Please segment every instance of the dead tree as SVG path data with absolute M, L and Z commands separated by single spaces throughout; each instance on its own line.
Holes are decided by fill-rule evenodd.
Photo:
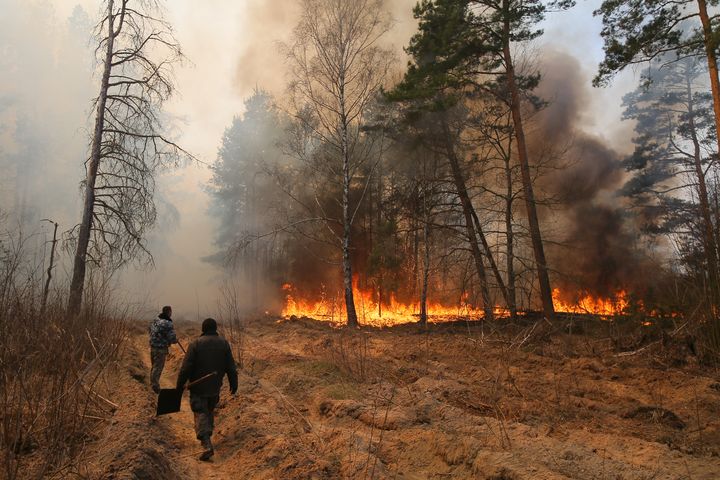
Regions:
M 52 272 L 54 268 L 55 253 L 58 240 L 57 237 L 57 232 L 59 224 L 48 219 L 44 219 L 44 221 L 47 221 L 54 225 L 53 234 L 53 238 L 51 242 L 51 249 L 49 263 L 46 273 L 46 281 L 44 286 L 41 307 L 41 315 L 45 313 L 46 308 L 48 295 L 52 277 Z
M 86 176 L 83 181 L 84 195 L 82 221 L 74 230 L 76 241 L 73 272 L 68 303 L 68 313 L 74 315 L 80 311 L 88 263 L 115 270 L 132 259 L 143 258 L 151 263 L 152 258 L 144 242 L 146 231 L 155 224 L 156 212 L 153 198 L 156 174 L 159 168 L 176 164 L 182 157 L 191 157 L 164 134 L 160 108 L 173 93 L 172 68 L 183 56 L 169 24 L 163 20 L 159 3 L 154 0 L 105 0 L 103 17 L 96 28 L 102 73 L 99 92 L 95 100 L 95 121 L 89 157 L 86 162 Z
M 293 80 L 290 87 L 297 119 L 310 131 L 315 140 L 333 152 L 327 168 L 339 181 L 341 193 L 340 199 L 342 232 L 337 235 L 342 255 L 343 284 L 348 326 L 357 326 L 357 315 L 353 298 L 352 247 L 351 229 L 359 201 L 351 200 L 351 188 L 360 164 L 367 160 L 360 127 L 367 106 L 380 89 L 389 67 L 392 56 L 378 44 L 389 28 L 389 21 L 381 0 L 360 0 L 351 2 L 344 0 L 303 0 L 301 18 L 294 32 L 293 43 L 287 48 L 287 56 L 292 66 Z

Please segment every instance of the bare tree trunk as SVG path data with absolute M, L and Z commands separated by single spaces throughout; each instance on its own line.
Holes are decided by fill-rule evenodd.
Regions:
M 554 320 L 555 315 L 547 264 L 541 234 L 535 201 L 529 164 L 529 160 L 522 121 L 520 98 L 516 82 L 510 47 L 510 33 L 509 0 L 503 0 L 504 23 L 503 32 L 503 50 L 507 81 L 511 97 L 510 107 L 512 113 L 515 135 L 518 148 L 518 153 L 525 201 L 527 212 L 531 241 L 533 248 L 544 316 L 550 321 Z
M 718 188 L 718 179 L 716 175 L 713 181 L 713 192 L 711 196 L 714 204 L 713 207 L 714 226 L 720 225 L 720 200 Z M 720 230 L 715 226 L 714 231 L 715 238 L 714 238 L 716 247 L 720 247 Z
M 115 16 L 113 12 L 113 0 L 108 0 L 108 35 L 106 43 L 106 51 L 96 114 L 90 157 L 87 163 L 87 173 L 85 183 L 85 194 L 82 219 L 79 230 L 67 311 L 69 315 L 75 315 L 79 313 L 81 305 L 86 274 L 87 256 L 92 226 L 95 201 L 95 187 L 98 169 L 101 158 L 101 147 L 104 125 L 106 104 L 112 65 L 114 41 L 119 31 L 114 30 Z
M 706 0 L 697 0 L 701 22 L 703 27 L 705 49 L 707 57 L 708 71 L 710 78 L 715 124 L 716 139 L 718 139 L 718 154 L 720 159 L 720 79 L 718 73 L 716 50 L 718 46 L 716 36 L 713 31 L 707 9 Z M 710 211 L 706 187 L 703 174 L 699 185 L 701 206 L 705 223 L 706 249 L 707 260 L 710 264 L 709 269 L 711 288 L 710 302 L 715 306 L 720 299 L 720 277 L 718 269 L 716 244 L 712 241 L 714 237 L 712 232 L 713 226 L 710 219 Z M 702 167 L 698 165 L 696 159 L 696 171 L 702 174 Z M 690 116 L 692 122 L 692 112 Z
M 256 182 L 257 174 L 253 174 L 249 189 L 246 189 L 246 205 L 248 205 L 248 210 L 252 213 L 250 229 L 252 234 L 256 239 L 253 243 L 250 254 L 252 255 L 249 261 L 248 269 L 252 278 L 248 279 L 251 284 L 252 288 L 251 310 L 254 314 L 258 312 L 260 308 L 259 301 L 259 282 L 260 270 L 259 266 L 260 258 L 260 248 L 258 239 L 259 231 L 257 215 L 257 207 L 256 203 L 257 195 Z
M 697 0 L 699 10 L 699 14 L 703 28 L 704 38 L 704 43 L 706 51 L 708 71 L 710 77 L 711 89 L 713 100 L 713 106 L 715 121 L 716 138 L 718 139 L 718 147 L 720 156 L 720 81 L 718 73 L 716 50 L 718 45 L 716 39 L 717 35 L 713 32 L 710 18 L 707 9 L 706 0 Z
M 505 161 L 505 170 L 507 187 L 506 194 L 506 209 L 505 213 L 506 235 L 506 258 L 508 303 L 507 303 L 511 319 L 515 320 L 517 316 L 516 283 L 514 268 L 514 237 L 512 212 L 513 202 L 513 194 L 512 173 L 510 161 L 511 161 L 511 151 L 512 139 L 508 140 L 509 145 Z
M 693 162 L 698 185 L 698 194 L 703 225 L 703 242 L 706 260 L 708 264 L 708 271 L 710 287 L 709 290 L 709 298 L 713 306 L 718 300 L 718 275 L 717 246 L 715 243 L 715 235 L 712 220 L 710 203 L 708 194 L 705 174 L 703 170 L 701 146 L 697 134 L 694 118 L 694 110 L 693 91 L 690 76 L 686 77 L 686 90 L 688 105 L 688 114 L 689 128 L 694 150 L 693 155 Z
M 42 304 L 41 305 L 41 315 L 43 315 L 46 309 L 48 295 L 49 293 L 49 289 L 52 277 L 52 271 L 54 267 L 54 261 L 55 253 L 57 242 L 57 238 L 58 222 L 52 222 L 54 225 L 53 237 L 49 265 L 47 271 L 47 277 L 43 292 Z
M 419 257 L 420 253 L 419 248 L 420 237 L 418 233 L 418 221 L 415 215 L 413 214 L 410 219 L 411 225 L 411 229 L 413 233 L 413 295 L 415 295 L 418 291 L 419 284 L 422 285 L 421 274 L 419 267 Z M 417 186 L 416 186 L 413 192 L 413 212 L 419 211 Z
M 473 205 L 471 203 L 471 212 L 477 235 L 482 245 L 489 264 L 498 284 L 501 294 L 506 304 L 509 305 L 507 290 L 502 276 L 497 266 L 489 244 L 485 236 L 476 211 Z
M 350 212 L 350 161 L 348 147 L 348 125 L 343 111 L 342 115 L 341 132 L 342 161 L 343 179 L 342 186 L 343 190 L 342 195 L 343 225 L 342 252 L 344 295 L 347 318 L 347 325 L 350 327 L 358 327 L 358 322 L 357 315 L 355 307 L 352 280 L 352 266 L 350 250 L 351 248 L 351 227 L 352 220 Z M 344 99 L 341 92 L 341 107 L 344 111 Z
M 446 132 L 446 144 L 447 154 L 457 192 L 460 199 L 464 217 L 467 235 L 479 280 L 485 318 L 487 320 L 494 320 L 493 306 L 490 295 L 486 272 L 473 222 L 473 210 L 460 167 L 458 159 L 448 137 L 449 133 Z
M 378 290 L 378 314 L 379 318 L 382 318 L 382 311 L 383 291 L 382 284 L 383 280 L 382 275 L 379 277 Z
M 427 194 L 425 190 L 423 194 L 424 213 L 423 242 L 424 250 L 423 263 L 422 280 L 420 304 L 420 319 L 419 323 L 423 326 L 427 326 L 428 320 L 428 311 L 427 306 L 428 288 L 430 261 L 429 230 L 429 216 L 426 198 Z

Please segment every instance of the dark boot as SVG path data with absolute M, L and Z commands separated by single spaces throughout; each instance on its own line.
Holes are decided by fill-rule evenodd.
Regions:
M 209 461 L 214 454 L 214 450 L 209 436 L 204 436 L 206 437 L 201 438 L 201 444 L 204 449 L 202 453 L 199 458 L 202 461 Z

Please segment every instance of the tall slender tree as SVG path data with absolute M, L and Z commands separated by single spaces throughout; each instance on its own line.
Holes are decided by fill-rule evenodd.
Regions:
M 98 46 L 96 51 L 100 54 L 101 75 L 98 95 L 95 99 L 95 120 L 89 156 L 86 162 L 86 176 L 83 181 L 84 195 L 82 219 L 76 230 L 77 234 L 72 278 L 68 303 L 68 314 L 77 314 L 81 306 L 88 262 L 115 269 L 144 254 L 148 262 L 153 260 L 144 242 L 145 233 L 155 223 L 156 213 L 153 197 L 156 173 L 160 167 L 174 164 L 182 157 L 191 157 L 163 133 L 161 106 L 173 93 L 172 66 L 183 58 L 180 48 L 172 33 L 171 25 L 162 19 L 162 8 L 157 0 L 105 0 L 103 17 L 97 26 Z
M 595 86 L 606 85 L 615 74 L 630 65 L 654 60 L 673 61 L 670 55 L 674 54 L 676 60 L 688 57 L 704 57 L 707 65 L 707 72 L 712 94 L 712 103 L 714 114 L 715 138 L 720 138 L 720 79 L 718 75 L 717 54 L 720 31 L 718 27 L 718 13 L 708 11 L 708 3 L 712 8 L 718 5 L 717 0 L 681 0 L 669 2 L 658 0 L 604 0 L 600 8 L 594 14 L 602 17 L 603 27 L 601 34 L 604 40 L 605 57 L 594 80 Z M 704 235 L 705 253 L 709 265 L 717 264 L 717 252 L 708 246 L 712 243 L 713 233 L 710 227 L 708 206 L 708 196 L 704 184 L 699 184 L 701 212 L 704 218 Z M 710 276 L 710 303 L 717 304 L 720 300 L 720 279 L 716 268 L 710 267 L 708 271 Z M 720 142 L 715 145 L 716 153 L 720 151 Z
M 341 188 L 340 206 L 342 231 L 338 238 L 342 255 L 343 287 L 348 326 L 355 327 L 358 323 L 353 294 L 352 240 L 351 233 L 359 199 L 351 199 L 351 189 L 360 165 L 368 159 L 363 147 L 361 126 L 368 104 L 377 94 L 385 79 L 392 57 L 388 51 L 382 48 L 380 42 L 390 25 L 382 0 L 303 0 L 301 18 L 294 31 L 293 42 L 288 48 L 288 59 L 292 66 L 293 80 L 290 86 L 297 118 L 314 138 L 317 144 L 321 144 L 332 153 L 328 168 L 335 173 Z
M 668 63 L 660 68 L 650 67 L 644 75 L 640 86 L 624 98 L 625 118 L 635 120 L 635 151 L 625 160 L 625 166 L 633 175 L 624 186 L 623 191 L 641 211 L 647 231 L 681 237 L 683 249 L 692 250 L 696 239 L 688 237 L 687 231 L 694 237 L 699 233 L 701 255 L 695 255 L 704 259 L 703 275 L 709 282 L 707 293 L 711 293 L 719 276 L 717 230 L 714 220 L 710 181 L 717 172 L 716 163 L 713 159 L 716 142 L 711 94 L 705 88 L 706 69 L 699 59 L 691 57 Z
M 219 251 L 206 259 L 240 275 L 251 287 L 251 297 L 248 302 L 253 311 L 260 309 L 264 289 L 260 289 L 262 278 L 272 278 L 280 272 L 270 271 L 270 262 L 276 259 L 277 250 L 273 248 L 275 235 L 265 235 L 268 231 L 272 232 L 276 227 L 278 204 L 284 196 L 272 174 L 275 168 L 288 159 L 281 147 L 285 139 L 288 120 L 274 105 L 272 96 L 261 90 L 256 90 L 245 102 L 245 110 L 243 114 L 234 118 L 231 126 L 225 130 L 213 169 L 213 175 L 208 190 L 211 196 L 210 213 L 219 220 L 214 241 Z

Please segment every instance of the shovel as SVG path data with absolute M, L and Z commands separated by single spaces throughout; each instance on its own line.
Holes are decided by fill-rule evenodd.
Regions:
M 183 390 L 174 388 L 172 389 L 161 389 L 159 394 L 156 412 L 156 417 L 165 414 L 179 412 L 180 410 L 181 401 Z M 192 387 L 218 374 L 216 372 L 212 372 L 188 384 L 188 388 Z

